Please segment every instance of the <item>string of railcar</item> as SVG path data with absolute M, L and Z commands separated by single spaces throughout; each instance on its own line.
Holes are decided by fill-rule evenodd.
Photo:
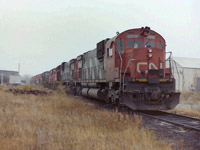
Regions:
M 166 110 L 173 109 L 179 102 L 180 93 L 175 91 L 175 80 L 172 74 L 171 63 L 171 55 L 166 59 L 166 43 L 164 38 L 158 33 L 152 30 L 148 27 L 143 28 L 138 28 L 127 30 L 121 33 L 117 33 L 113 38 L 107 38 L 97 43 L 97 47 L 92 50 L 86 52 L 77 57 L 72 59 L 68 62 L 64 62 L 57 66 L 57 67 L 45 72 L 32 77 L 32 83 L 41 84 L 47 84 L 57 82 L 61 82 L 65 85 L 70 87 L 70 88 L 75 94 L 102 100 L 108 103 L 119 105 L 124 105 L 134 110 Z

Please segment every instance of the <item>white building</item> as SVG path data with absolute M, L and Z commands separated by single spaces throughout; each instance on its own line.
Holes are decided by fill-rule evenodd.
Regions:
M 183 92 L 194 91 L 200 91 L 200 59 L 194 58 L 188 58 L 174 57 L 173 60 L 174 60 L 172 64 L 172 72 L 176 80 L 176 90 Z
M 6 84 L 20 84 L 21 82 L 21 75 L 20 77 L 19 72 L 15 71 L 1 70 L 0 71 L 0 81 L 1 85 Z
M 10 75 L 9 82 L 9 84 L 13 85 L 14 84 L 21 84 L 21 76 L 19 75 Z

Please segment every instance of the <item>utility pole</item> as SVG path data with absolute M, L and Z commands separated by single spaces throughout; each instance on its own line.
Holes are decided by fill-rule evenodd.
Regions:
M 18 73 L 20 73 L 20 62 L 18 65 Z

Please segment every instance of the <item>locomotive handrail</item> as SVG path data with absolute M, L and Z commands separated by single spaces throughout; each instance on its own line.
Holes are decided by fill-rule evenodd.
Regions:
M 123 60 L 120 52 L 117 47 L 117 51 L 119 55 L 121 63 L 120 61 L 120 75 L 119 76 L 120 78 L 119 83 L 120 81 L 119 88 L 119 92 L 121 95 L 121 78 L 122 70 Z
M 132 61 L 145 60 L 149 60 L 147 59 L 130 59 L 127 65 L 124 73 L 123 74 L 123 84 L 122 88 L 123 86 L 123 90 L 124 92 L 124 88 L 125 76 L 129 66 Z M 135 78 L 136 76 L 136 70 L 135 71 Z M 161 60 L 159 61 L 163 61 L 163 62 L 165 61 Z M 136 67 L 134 68 L 136 69 Z M 170 73 L 171 75 L 171 72 Z
M 180 74 L 177 67 L 177 63 L 173 59 L 171 60 L 171 57 L 172 57 L 172 52 L 166 52 L 166 53 L 170 53 L 170 55 L 169 58 L 166 61 L 168 60 L 170 62 L 170 67 L 171 67 L 171 63 L 172 63 L 172 64 L 174 67 L 173 67 L 173 70 L 172 70 L 172 68 L 170 68 L 171 70 L 173 71 L 173 73 L 175 73 L 175 71 L 177 72 L 177 76 L 178 76 L 178 88 L 180 90 Z M 173 76 L 174 77 L 174 75 L 171 73 Z M 176 68 L 174 69 L 174 68 Z M 172 62 L 171 62 L 172 61 Z
M 130 62 L 134 61 L 143 60 L 148 60 L 146 59 L 129 59 L 129 61 L 127 65 L 124 73 L 123 74 L 123 92 L 124 90 L 124 85 L 125 75 L 127 71 L 130 64 Z M 135 73 L 136 74 L 136 71 L 135 69 Z M 135 77 L 137 76 L 135 75 Z M 135 68 L 136 68 L 136 67 L 135 66 Z
M 180 91 L 180 75 L 177 67 L 177 63 L 173 60 L 173 61 L 175 65 L 178 77 L 178 88 Z
M 170 60 L 165 59 L 167 60 L 163 60 L 159 59 L 159 69 L 161 69 L 160 67 L 160 63 L 165 63 L 165 66 L 162 66 L 162 68 L 167 68 L 166 67 L 166 62 Z M 170 79 L 172 75 L 173 76 L 170 70 L 170 77 L 169 77 Z M 164 78 L 165 76 L 165 69 L 164 70 Z M 169 61 L 169 63 L 170 63 L 170 62 Z M 170 69 L 171 69 L 171 68 L 170 67 Z
M 170 78 L 172 76 L 172 72 L 171 68 L 172 70 L 171 64 L 171 60 L 172 52 L 165 52 L 165 54 L 169 53 L 170 54 L 167 60 L 164 61 L 169 61 L 170 74 Z
M 137 60 L 135 59 L 129 59 L 129 61 L 126 67 L 125 71 L 123 75 L 123 93 L 124 91 L 124 83 L 125 75 L 127 71 L 130 64 L 130 62 L 135 61 Z

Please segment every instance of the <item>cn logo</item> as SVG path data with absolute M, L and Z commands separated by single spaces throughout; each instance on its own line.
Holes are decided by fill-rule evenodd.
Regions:
M 137 72 L 140 73 L 141 72 L 141 68 L 148 65 L 148 63 L 146 62 L 140 62 L 138 63 L 137 64 Z M 149 69 L 156 69 L 157 70 L 158 69 L 154 63 L 149 63 Z M 160 63 L 160 68 L 162 68 L 162 63 Z M 146 71 L 147 73 L 147 70 Z

